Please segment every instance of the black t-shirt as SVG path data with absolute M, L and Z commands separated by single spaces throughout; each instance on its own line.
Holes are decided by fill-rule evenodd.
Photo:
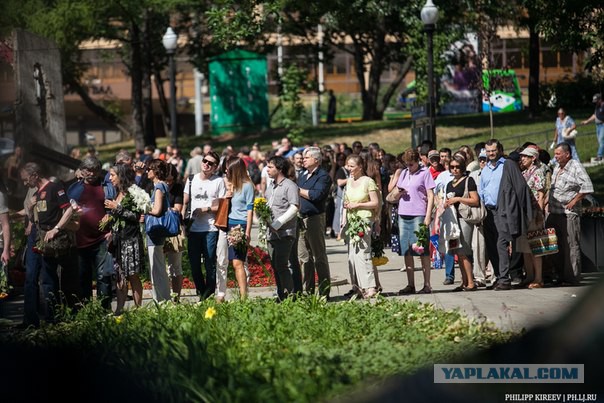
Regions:
M 596 117 L 600 122 L 604 122 L 604 102 L 601 102 L 597 107 L 596 105 L 595 112 Z
M 66 194 L 64 187 L 60 184 L 49 181 L 46 185 L 38 190 L 35 194 L 37 199 L 36 206 L 36 210 L 39 224 L 42 229 L 47 230 L 52 228 L 57 225 L 61 218 L 63 213 L 63 209 L 69 206 L 69 200 Z
M 336 178 L 336 183 L 337 185 L 337 180 L 343 179 L 347 179 L 348 178 L 348 174 L 347 170 L 343 167 L 341 167 L 336 171 L 335 180 Z M 339 187 L 341 188 L 342 189 L 346 186 L 344 185 Z
M 183 193 L 184 189 L 183 184 L 179 183 L 174 183 L 170 189 L 169 190 L 168 196 L 171 208 L 172 206 L 173 208 L 175 204 L 183 204 Z
M 465 183 L 467 179 L 468 183 L 468 192 L 477 191 L 477 187 L 475 182 L 473 178 L 466 176 L 465 180 L 461 180 L 456 186 L 454 185 L 455 179 L 448 183 L 446 190 L 446 194 L 449 195 L 449 193 L 454 193 L 454 197 L 463 197 L 465 190 Z M 456 210 L 458 208 L 460 203 L 455 203 Z M 449 196 L 446 197 L 449 198 Z

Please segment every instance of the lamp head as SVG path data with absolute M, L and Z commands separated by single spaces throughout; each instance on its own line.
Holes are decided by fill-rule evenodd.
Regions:
M 177 47 L 177 41 L 178 37 L 171 27 L 168 27 L 167 30 L 162 39 L 163 45 L 168 53 L 170 54 L 174 53 Z
M 436 24 L 438 17 L 438 11 L 437 7 L 433 4 L 432 0 L 427 0 L 425 4 L 422 9 L 420 14 L 422 22 L 427 26 Z

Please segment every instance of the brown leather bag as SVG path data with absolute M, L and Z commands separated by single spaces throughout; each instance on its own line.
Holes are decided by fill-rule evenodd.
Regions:
M 230 203 L 230 199 L 226 198 L 220 198 L 217 212 L 216 211 L 215 221 L 214 225 L 220 229 L 226 229 L 228 225 L 228 218 Z

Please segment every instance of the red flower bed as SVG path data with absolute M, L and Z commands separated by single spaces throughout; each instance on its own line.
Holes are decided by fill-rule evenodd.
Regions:
M 249 287 L 259 287 L 274 286 L 275 284 L 274 274 L 269 255 L 263 249 L 258 246 L 253 246 L 248 249 L 248 257 L 247 257 L 249 276 Z M 234 288 L 238 286 L 235 280 L 228 280 L 227 285 L 228 288 Z
M 249 283 L 249 287 L 259 287 L 276 286 L 274 274 L 268 253 L 258 246 L 251 246 L 248 251 L 248 257 Z M 195 289 L 195 283 L 187 277 L 183 277 L 182 289 Z M 237 282 L 233 279 L 227 279 L 227 288 L 237 288 Z M 152 289 L 151 281 L 145 281 L 142 287 L 146 290 Z M 232 266 L 229 266 L 229 277 L 234 277 L 234 272 Z

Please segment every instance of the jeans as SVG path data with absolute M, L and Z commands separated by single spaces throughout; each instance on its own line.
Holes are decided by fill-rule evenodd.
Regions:
M 78 249 L 79 265 L 80 293 L 80 299 L 85 300 L 92 300 L 92 283 L 93 275 L 96 280 L 97 298 L 101 301 L 101 305 L 106 309 L 111 309 L 112 291 L 113 257 L 107 251 L 107 242 L 104 240 L 96 244 L 86 247 Z
M 24 287 L 24 324 L 28 325 L 39 326 L 39 317 L 38 313 L 39 297 L 39 280 L 42 267 L 42 257 L 40 254 L 34 253 L 32 249 L 36 242 L 36 229 L 34 226 L 31 232 L 27 239 L 27 245 L 25 261 L 26 271 Z
M 77 296 L 80 294 L 78 276 L 79 273 L 77 259 L 76 250 L 72 249 L 69 253 L 63 256 L 57 257 L 42 256 L 42 267 L 41 274 L 43 294 L 46 302 L 45 316 L 47 322 L 54 322 L 56 319 L 56 312 L 55 308 L 59 304 L 67 303 L 67 305 L 72 306 L 77 302 Z M 60 277 L 58 268 L 60 264 L 61 272 Z
M 208 232 L 190 232 L 188 236 L 188 254 L 193 278 L 198 294 L 204 299 L 213 294 L 216 288 L 216 271 L 217 249 L 218 231 L 210 231 Z M 204 279 L 201 267 L 201 259 L 203 255 L 206 275 Z
M 599 123 L 601 124 L 596 124 L 596 132 L 597 138 L 599 145 L 597 153 L 597 157 L 602 158 L 604 157 L 604 123 Z
M 454 267 L 455 259 L 454 255 L 448 254 L 450 253 L 445 253 L 444 255 L 445 271 L 445 278 L 447 279 L 454 280 L 455 278 L 455 272 Z

